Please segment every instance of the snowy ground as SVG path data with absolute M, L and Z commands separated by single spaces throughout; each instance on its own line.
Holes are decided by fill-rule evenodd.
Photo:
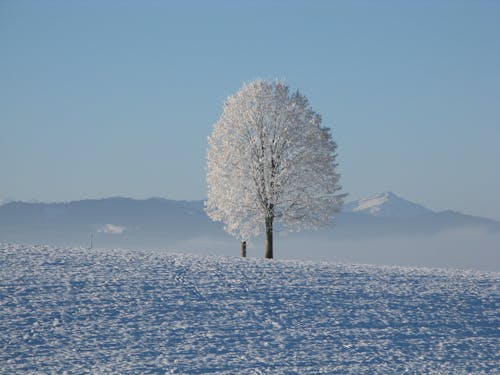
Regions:
M 500 273 L 487 273 L 305 262 L 194 256 L 142 251 L 74 249 L 0 244 L 0 370 L 4 373 L 155 373 L 216 374 L 373 373 L 441 373 L 445 374 L 494 373 L 500 369 Z

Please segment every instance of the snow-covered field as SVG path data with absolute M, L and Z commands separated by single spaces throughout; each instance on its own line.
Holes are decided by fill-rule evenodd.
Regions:
M 0 370 L 4 373 L 109 373 L 260 374 L 378 373 L 383 374 L 423 373 L 462 374 L 498 373 L 500 366 L 500 274 L 463 271 L 437 270 L 238 258 L 194 256 L 146 251 L 95 250 L 13 245 L 2 244 L 0 248 Z

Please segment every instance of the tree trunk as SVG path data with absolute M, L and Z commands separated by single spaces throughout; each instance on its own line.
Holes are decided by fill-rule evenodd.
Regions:
M 266 249 L 265 258 L 270 259 L 274 258 L 273 257 L 273 218 L 269 216 L 266 220 L 266 246 L 265 244 Z

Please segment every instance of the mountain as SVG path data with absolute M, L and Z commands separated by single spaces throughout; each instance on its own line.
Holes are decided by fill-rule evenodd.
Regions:
M 392 193 L 385 193 L 345 204 L 343 212 L 337 215 L 334 226 L 316 231 L 308 231 L 297 233 L 280 233 L 278 229 L 275 238 L 276 257 L 285 258 L 318 259 L 364 263 L 476 268 L 500 270 L 500 223 L 496 221 L 462 214 L 454 211 L 435 212 L 422 206 L 399 197 Z M 226 234 L 221 223 L 212 222 L 204 213 L 204 201 L 178 201 L 159 198 L 140 200 L 125 198 L 96 199 L 61 203 L 35 203 L 11 202 L 0 206 L 0 243 L 32 243 L 69 246 L 88 246 L 92 237 L 94 247 L 109 248 L 114 247 L 164 249 L 205 254 L 234 255 L 239 253 L 239 241 Z M 249 255 L 261 255 L 262 237 L 249 241 Z
M 359 237 L 381 237 L 434 235 L 445 232 L 454 231 L 466 228 L 495 233 L 500 233 L 500 222 L 489 219 L 467 215 L 451 210 L 436 212 L 421 205 L 402 198 L 391 192 L 387 192 L 344 204 L 343 213 L 338 218 L 336 227 L 340 229 L 338 234 L 344 236 L 351 237 L 355 235 Z
M 367 214 L 372 216 L 383 217 L 408 218 L 433 213 L 433 211 L 419 204 L 414 203 L 399 197 L 391 192 L 387 192 L 380 194 L 371 196 L 367 198 L 347 203 L 344 207 L 344 212 L 354 212 Z
M 83 245 L 88 243 L 91 232 L 99 244 L 106 247 L 117 246 L 129 247 L 146 246 L 154 247 L 170 245 L 190 237 L 194 234 L 198 236 L 212 235 L 216 233 L 222 233 L 222 228 L 208 219 L 204 211 L 204 201 L 178 201 L 159 198 L 140 200 L 118 197 L 96 200 L 86 200 L 63 203 L 35 203 L 13 202 L 0 206 L 0 241 L 9 242 L 28 242 L 69 245 Z

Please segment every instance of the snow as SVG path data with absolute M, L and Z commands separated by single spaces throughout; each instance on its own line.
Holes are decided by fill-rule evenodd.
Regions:
M 391 267 L 310 262 L 199 256 L 148 251 L 105 250 L 0 244 L 0 372 L 9 373 L 35 372 L 48 373 L 147 373 L 220 374 L 367 373 L 384 374 L 425 373 L 482 374 L 493 373 L 500 368 L 500 301 L 499 288 L 500 274 L 471 271 Z
M 117 234 L 122 234 L 125 230 L 126 228 L 122 226 L 112 224 L 108 224 L 97 230 L 98 233 Z
M 355 212 L 364 213 L 373 216 L 406 218 L 433 213 L 433 211 L 419 204 L 417 204 L 402 198 L 391 192 L 390 191 L 347 203 L 344 207 L 344 212 Z
M 363 211 L 367 211 L 373 215 L 377 215 L 380 211 L 384 203 L 386 203 L 389 199 L 387 192 L 386 194 L 379 195 L 360 200 L 358 206 L 353 210 L 354 212 Z

